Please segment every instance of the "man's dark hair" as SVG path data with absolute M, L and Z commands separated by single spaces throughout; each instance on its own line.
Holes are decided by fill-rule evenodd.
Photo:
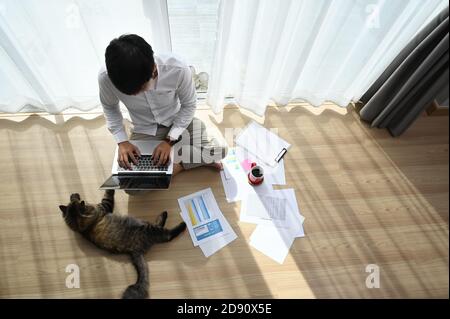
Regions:
M 115 87 L 120 91 L 128 95 L 132 95 L 138 93 L 142 87 L 152 76 L 154 65 L 155 65 L 152 48 L 144 39 L 137 35 L 133 34 L 127 34 L 112 40 L 106 49 L 105 55 L 105 59 L 108 75 Z

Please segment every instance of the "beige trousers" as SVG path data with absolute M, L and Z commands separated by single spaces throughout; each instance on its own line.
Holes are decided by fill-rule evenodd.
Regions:
M 220 161 L 222 159 L 227 155 L 227 148 L 226 144 L 215 137 L 207 133 L 206 127 L 203 121 L 194 117 L 191 123 L 181 135 L 181 140 L 174 145 L 174 163 L 180 163 L 186 170 Z M 130 139 L 131 140 L 164 140 L 171 128 L 159 124 L 155 136 L 139 133 L 132 133 Z

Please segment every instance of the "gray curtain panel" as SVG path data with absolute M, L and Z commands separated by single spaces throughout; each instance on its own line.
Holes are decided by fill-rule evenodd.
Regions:
M 370 123 L 372 127 L 387 128 L 394 137 L 402 134 L 426 108 L 435 99 L 443 101 L 448 100 L 449 74 L 449 8 L 447 7 L 422 30 L 413 38 L 363 96 L 361 100 L 363 106 L 360 112 L 361 119 Z

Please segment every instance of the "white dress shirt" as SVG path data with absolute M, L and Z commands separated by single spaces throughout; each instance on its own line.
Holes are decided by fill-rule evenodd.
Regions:
M 178 57 L 172 54 L 161 54 L 154 57 L 158 74 L 157 79 L 150 84 L 150 89 L 135 95 L 127 95 L 119 91 L 112 83 L 105 67 L 101 68 L 98 77 L 100 99 L 106 119 L 108 129 L 113 135 L 117 143 L 127 141 L 128 137 L 123 124 L 123 118 L 119 106 L 119 100 L 123 103 L 129 112 L 133 127 L 131 131 L 155 136 L 158 124 L 172 126 L 168 134 L 170 138 L 177 139 L 192 121 L 196 108 L 196 93 L 195 86 L 189 66 Z

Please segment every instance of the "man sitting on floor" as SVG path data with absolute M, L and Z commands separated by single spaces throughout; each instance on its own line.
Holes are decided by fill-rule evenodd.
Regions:
M 196 91 L 189 66 L 173 54 L 154 55 L 152 48 L 144 39 L 136 35 L 131 34 L 122 36 L 111 41 L 106 50 L 105 55 L 106 68 L 100 70 L 98 78 L 100 94 L 100 99 L 106 119 L 108 128 L 113 135 L 119 147 L 118 161 L 120 166 L 126 168 L 131 168 L 130 160 L 136 164 L 141 152 L 136 146 L 130 143 L 123 124 L 123 119 L 119 106 L 119 100 L 125 105 L 129 112 L 133 127 L 130 140 L 161 140 L 160 144 L 156 147 L 153 153 L 155 164 L 162 165 L 168 161 L 172 146 L 177 145 L 174 162 L 173 174 L 200 166 L 208 165 L 219 170 L 223 167 L 219 161 L 226 155 L 227 149 L 225 145 L 207 134 L 205 124 L 194 116 L 196 108 Z

